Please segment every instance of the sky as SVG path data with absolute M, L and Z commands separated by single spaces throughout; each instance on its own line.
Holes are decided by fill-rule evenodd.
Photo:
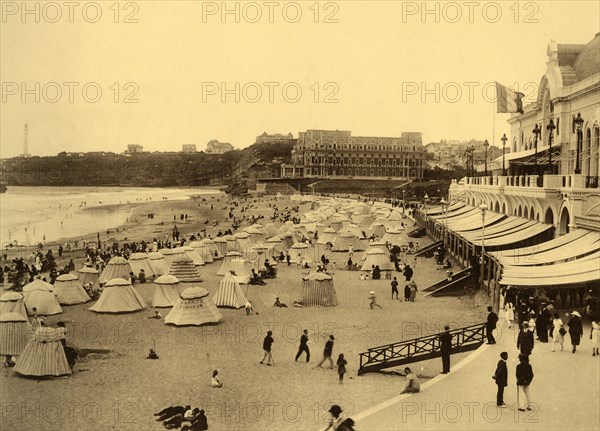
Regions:
M 293 134 L 310 129 L 351 130 L 354 136 L 400 136 L 402 132 L 422 132 L 424 143 L 448 139 L 487 139 L 498 146 L 503 132 L 509 134 L 508 114 L 495 114 L 493 82 L 497 81 L 526 94 L 526 103 L 535 100 L 536 91 L 546 67 L 548 42 L 587 44 L 600 29 L 600 3 L 595 1 L 481 2 L 340 1 L 256 2 L 150 1 L 116 2 L 23 2 L 3 1 L 0 29 L 0 70 L 2 85 L 0 121 L 0 155 L 7 158 L 23 153 L 24 125 L 28 124 L 29 153 L 37 155 L 54 155 L 62 151 L 104 151 L 123 152 L 128 144 L 142 145 L 146 151 L 180 151 L 183 144 L 194 144 L 202 151 L 210 139 L 231 143 L 237 148 L 248 147 L 262 132 Z

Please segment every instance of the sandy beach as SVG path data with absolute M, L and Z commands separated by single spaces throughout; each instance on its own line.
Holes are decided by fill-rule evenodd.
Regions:
M 359 353 L 370 347 L 440 332 L 445 324 L 457 327 L 484 322 L 487 302 L 483 296 L 468 297 L 422 298 L 419 293 L 414 304 L 391 299 L 390 280 L 359 280 L 360 273 L 334 269 L 333 276 L 339 303 L 338 307 L 273 308 L 275 297 L 290 305 L 300 297 L 302 275 L 306 270 L 280 263 L 277 278 L 262 286 L 242 286 L 258 315 L 247 316 L 243 310 L 221 309 L 225 319 L 220 325 L 197 327 L 173 327 L 149 318 L 153 310 L 121 315 L 99 315 L 87 310 L 92 303 L 63 307 L 64 313 L 48 320 L 66 322 L 69 342 L 84 351 L 72 375 L 66 378 L 43 380 L 20 378 L 4 367 L 0 376 L 0 393 L 4 401 L 2 423 L 4 429 L 75 430 L 164 430 L 151 414 L 167 406 L 187 404 L 205 409 L 211 430 L 311 430 L 324 428 L 329 406 L 334 403 L 342 405 L 348 414 L 360 411 L 398 394 L 405 379 L 392 373 L 357 376 Z M 135 241 L 170 235 L 174 222 L 183 237 L 205 230 L 214 237 L 217 231 L 229 228 L 223 221 L 227 213 L 229 196 L 222 195 L 181 201 L 155 202 L 135 206 L 129 219 L 124 225 L 100 233 L 102 240 Z M 335 370 L 313 368 L 321 359 L 325 340 L 331 334 L 335 335 L 334 360 L 342 352 L 348 361 L 346 381 L 340 386 Z M 281 209 L 299 204 L 290 200 L 268 197 L 258 200 L 247 198 L 252 207 L 243 214 L 266 216 L 258 223 L 265 224 L 272 213 L 269 202 Z M 414 278 L 421 289 L 445 277 L 431 260 L 418 259 Z M 219 286 L 218 261 L 200 268 L 203 280 L 200 284 L 213 296 Z M 293 362 L 302 329 L 309 329 L 311 362 Z M 273 368 L 258 364 L 262 355 L 262 340 L 267 330 L 273 330 Z M 441 360 L 433 360 L 417 364 L 423 381 L 441 372 Z M 149 304 L 154 292 L 154 284 L 147 283 L 134 286 Z M 220 390 L 209 387 L 212 369 L 218 369 L 224 385 Z M 368 294 L 375 290 L 382 310 L 369 308 Z M 71 253 L 78 269 L 83 265 L 83 252 L 79 249 Z M 348 259 L 347 253 L 333 253 L 329 259 L 341 263 Z M 145 358 L 154 343 L 160 359 L 153 361 Z M 96 241 L 96 234 L 70 240 Z M 71 256 L 63 255 L 57 265 L 64 265 Z M 310 204 L 300 204 L 300 213 L 310 209 Z M 188 214 L 188 222 L 179 220 L 181 214 Z M 155 213 L 155 219 L 148 219 L 147 213 Z M 452 360 L 459 361 L 462 355 L 453 355 Z M 428 239 L 418 239 L 422 247 Z M 212 228 L 212 220 L 220 223 Z

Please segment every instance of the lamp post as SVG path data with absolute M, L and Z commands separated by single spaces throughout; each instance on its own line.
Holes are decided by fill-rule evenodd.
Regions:
M 574 174 L 581 174 L 580 157 L 583 137 L 582 128 L 584 121 L 579 112 L 574 120 L 574 123 L 576 128 L 577 134 L 576 162 Z
M 483 284 L 484 278 L 484 265 L 485 257 L 484 259 L 485 251 L 485 213 L 488 208 L 486 204 L 482 203 L 479 207 L 481 212 L 482 224 L 482 234 L 481 251 L 480 274 L 480 283 Z
M 557 128 L 554 124 L 553 119 L 551 118 L 549 123 L 546 128 L 548 130 L 549 134 L 549 157 L 550 173 L 553 174 L 552 157 L 553 132 Z
M 445 199 L 441 198 L 443 199 L 440 202 L 443 212 L 443 220 L 444 226 L 443 224 L 444 229 L 443 234 L 443 239 L 444 247 L 446 246 L 446 242 L 447 224 L 447 211 L 448 203 Z
M 503 176 L 506 176 L 505 159 L 505 148 L 506 142 L 508 139 L 504 133 L 501 139 L 501 140 L 503 144 L 503 159 L 502 164 Z
M 424 214 L 425 216 L 426 232 L 428 227 L 427 214 L 427 204 L 429 200 L 429 197 L 427 193 L 425 193 L 424 198 Z
M 487 139 L 486 139 L 483 144 L 484 150 L 484 176 L 488 177 L 486 176 L 488 175 L 487 168 L 487 160 L 489 143 L 488 143 Z
M 537 176 L 538 174 L 538 170 L 537 159 L 538 139 L 541 135 L 541 130 L 538 124 L 537 123 L 532 131 L 534 135 L 534 151 L 535 149 L 534 156 L 534 172 Z

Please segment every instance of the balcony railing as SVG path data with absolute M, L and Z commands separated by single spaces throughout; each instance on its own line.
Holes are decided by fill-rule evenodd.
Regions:
M 565 188 L 600 188 L 600 177 L 596 176 L 587 176 L 576 174 L 570 175 L 546 175 L 542 176 L 534 175 L 508 176 L 467 177 L 465 185 L 490 186 L 513 187 L 534 188 L 548 188 L 552 189 Z
M 585 187 L 588 188 L 599 188 L 599 181 L 600 177 L 598 176 L 586 176 Z

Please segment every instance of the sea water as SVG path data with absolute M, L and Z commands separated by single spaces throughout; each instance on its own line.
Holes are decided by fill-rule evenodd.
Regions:
M 125 222 L 131 213 L 132 205 L 169 200 L 177 200 L 186 199 L 193 195 L 207 195 L 223 193 L 215 189 L 177 188 L 96 187 L 25 187 L 9 186 L 8 190 L 0 196 L 0 244 L 4 250 L 8 245 L 30 245 L 54 241 L 60 238 L 73 237 L 99 232 L 118 226 Z

